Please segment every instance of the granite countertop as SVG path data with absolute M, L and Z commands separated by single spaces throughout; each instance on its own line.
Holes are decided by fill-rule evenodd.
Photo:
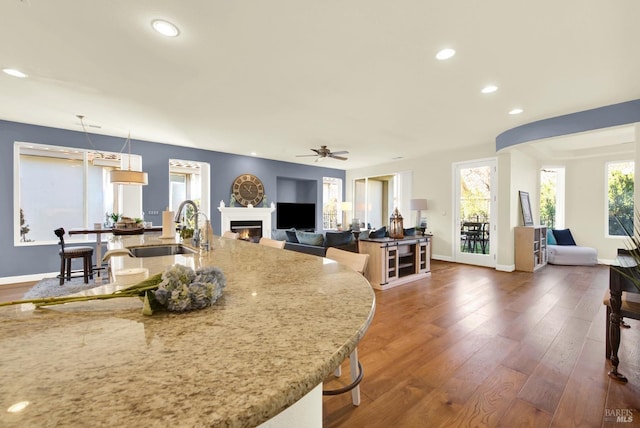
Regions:
M 101 292 L 128 285 L 155 274 L 176 263 L 194 267 L 217 266 L 226 274 L 227 286 L 222 297 L 212 308 L 186 313 L 157 313 L 150 317 L 141 315 L 142 303 L 137 297 L 67 304 L 33 310 L 31 304 L 0 308 L 0 398 L 1 404 L 0 425 L 9 427 L 38 426 L 254 426 L 269 419 L 294 403 L 314 388 L 346 358 L 361 339 L 373 318 L 376 296 L 363 276 L 324 258 L 216 237 L 210 251 L 187 255 L 141 258 L 114 255 L 111 260 L 116 286 L 101 287 Z M 111 237 L 110 249 L 139 245 L 156 245 L 171 242 L 154 234 Z M 22 412 L 12 414 L 5 411 L 10 405 L 27 400 L 31 404 Z

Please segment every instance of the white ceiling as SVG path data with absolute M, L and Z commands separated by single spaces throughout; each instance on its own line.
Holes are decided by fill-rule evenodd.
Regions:
M 349 150 L 349 161 L 327 160 L 321 166 L 350 169 L 428 154 L 434 151 L 480 145 L 495 147 L 495 136 L 510 128 L 541 119 L 640 98 L 640 24 L 640 0 L 477 0 L 455 1 L 431 0 L 272 0 L 268 1 L 176 0 L 3 0 L 0 6 L 0 68 L 17 68 L 30 76 L 23 80 L 0 73 L 0 119 L 81 131 L 76 114 L 83 114 L 92 132 L 125 137 L 130 129 L 132 138 L 240 154 L 256 153 L 265 158 L 313 164 L 313 157 L 296 158 L 324 144 L 334 151 Z M 149 25 L 155 18 L 169 19 L 179 27 L 181 36 L 171 39 L 160 36 Z M 433 58 L 442 47 L 453 47 L 458 54 L 444 63 Z M 480 94 L 480 88 L 491 83 L 500 87 L 494 94 Z M 506 113 L 515 106 L 525 110 L 516 117 Z

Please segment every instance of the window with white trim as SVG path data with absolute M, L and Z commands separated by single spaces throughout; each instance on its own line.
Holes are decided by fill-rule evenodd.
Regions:
M 96 223 L 106 223 L 108 215 L 114 212 L 135 218 L 142 216 L 142 191 L 140 187 L 117 185 L 109 183 L 109 171 L 120 168 L 129 155 L 117 153 L 91 151 L 65 147 L 16 142 L 14 148 L 14 244 L 19 245 L 58 242 L 53 232 L 57 228 L 86 228 Z M 141 156 L 131 155 L 131 167 L 140 166 Z
M 607 181 L 606 192 L 607 207 L 606 226 L 607 236 L 615 237 L 632 235 L 634 230 L 634 170 L 635 166 L 633 161 L 617 161 L 613 162 L 608 162 L 606 166 Z

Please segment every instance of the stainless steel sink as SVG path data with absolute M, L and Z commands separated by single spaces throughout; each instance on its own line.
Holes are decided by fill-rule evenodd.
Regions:
M 133 257 L 152 257 L 173 255 L 184 254 L 192 254 L 197 252 L 189 247 L 184 246 L 180 244 L 171 244 L 169 245 L 150 246 L 128 247 L 128 249 Z

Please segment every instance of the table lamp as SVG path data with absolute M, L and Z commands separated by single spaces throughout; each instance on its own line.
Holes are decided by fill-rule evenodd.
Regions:
M 421 211 L 427 209 L 427 199 L 410 199 L 410 210 L 417 211 L 416 220 L 416 228 L 426 228 L 426 219 L 423 225 L 422 221 Z

